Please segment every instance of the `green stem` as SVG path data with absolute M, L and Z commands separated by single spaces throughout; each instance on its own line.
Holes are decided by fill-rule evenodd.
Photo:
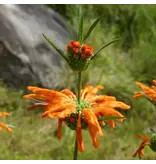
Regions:
M 81 72 L 79 72 L 78 75 L 78 87 L 77 85 L 78 91 L 78 103 L 80 103 L 80 98 L 81 84 Z M 73 160 L 77 160 L 78 153 L 78 149 L 77 138 L 75 138 L 75 144 L 74 151 Z
M 75 140 L 75 146 L 74 151 L 73 160 L 77 160 L 78 153 L 78 149 L 77 138 Z
M 78 75 L 78 101 L 80 104 L 80 97 L 81 85 L 81 72 L 79 72 Z

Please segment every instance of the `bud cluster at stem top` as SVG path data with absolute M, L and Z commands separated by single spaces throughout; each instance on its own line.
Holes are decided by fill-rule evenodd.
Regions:
M 89 60 L 92 55 L 93 57 L 93 47 L 91 46 L 89 46 L 85 44 L 81 45 L 80 42 L 72 40 L 67 47 L 67 51 L 69 55 L 74 57 L 75 60 Z

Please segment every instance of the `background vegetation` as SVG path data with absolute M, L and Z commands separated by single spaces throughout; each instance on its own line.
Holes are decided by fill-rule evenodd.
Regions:
M 92 22 L 99 16 L 104 13 L 104 17 L 94 31 L 86 43 L 93 46 L 95 51 L 109 41 L 115 38 L 122 37 L 122 40 L 108 47 L 102 51 L 94 62 L 89 67 L 83 75 L 83 86 L 87 84 L 95 85 L 100 84 L 105 85 L 104 94 L 116 96 L 118 100 L 122 100 L 133 107 L 128 112 L 124 113 L 127 117 L 127 120 L 121 124 L 117 124 L 117 128 L 111 129 L 108 125 L 103 128 L 105 136 L 100 139 L 101 148 L 96 151 L 93 147 L 88 132 L 84 130 L 83 135 L 85 142 L 86 151 L 83 153 L 79 153 L 79 159 L 132 159 L 132 154 L 136 149 L 141 141 L 134 137 L 139 134 L 146 135 L 152 135 L 148 130 L 149 127 L 156 130 L 156 110 L 154 106 L 144 98 L 138 99 L 137 100 L 132 98 L 133 93 L 140 89 L 135 84 L 136 80 L 150 86 L 152 80 L 156 78 L 156 27 L 156 14 L 155 5 L 82 5 L 85 17 L 84 27 L 86 31 Z M 22 100 L 22 98 L 24 91 L 7 88 L 4 84 L 0 84 L 0 111 L 7 111 L 12 113 L 12 115 L 4 121 L 15 126 L 14 130 L 14 134 L 9 134 L 5 131 L 0 133 L 0 159 L 71 159 L 73 151 L 74 135 L 66 126 L 64 129 L 64 135 L 60 142 L 55 136 L 57 126 L 57 122 L 49 119 L 40 119 L 40 111 L 27 112 L 28 102 Z M 47 5 L 61 14 L 76 29 L 78 26 L 78 19 L 77 14 L 79 5 Z M 64 86 L 70 89 L 74 89 L 74 75 L 70 78 L 67 70 L 67 72 L 59 74 L 64 78 Z M 148 146 L 145 150 L 145 155 L 143 159 L 156 159 L 156 153 L 152 152 Z

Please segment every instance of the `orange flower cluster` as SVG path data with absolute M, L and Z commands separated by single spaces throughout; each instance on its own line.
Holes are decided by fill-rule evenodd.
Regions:
M 34 99 L 41 100 L 41 103 L 37 103 L 28 109 L 31 110 L 40 107 L 44 107 L 44 112 L 42 115 L 42 117 L 58 118 L 58 130 L 57 137 L 60 138 L 62 137 L 62 124 L 63 122 L 72 129 L 76 131 L 76 136 L 78 144 L 78 149 L 80 152 L 84 151 L 84 145 L 82 135 L 82 129 L 88 128 L 90 135 L 92 139 L 93 145 L 97 149 L 99 146 L 98 136 L 104 136 L 100 125 L 104 126 L 105 122 L 101 119 L 104 116 L 117 116 L 122 117 L 116 120 L 121 122 L 125 119 L 122 114 L 113 108 L 120 108 L 125 110 L 131 107 L 122 102 L 116 100 L 116 98 L 114 97 L 103 95 L 97 95 L 97 92 L 104 87 L 100 85 L 95 87 L 91 86 L 87 86 L 81 90 L 80 97 L 81 95 L 80 103 L 78 103 L 77 97 L 71 90 L 65 89 L 59 92 L 58 91 L 40 88 L 33 86 L 29 86 L 28 89 L 34 93 L 30 94 L 24 96 L 25 99 Z M 108 122 L 113 129 L 115 126 L 114 120 L 108 120 Z
M 139 147 L 136 151 L 136 152 L 131 156 L 136 157 L 137 153 L 139 157 L 140 160 L 142 157 L 140 157 L 144 155 L 144 151 L 142 150 L 146 147 L 144 146 L 150 145 L 150 138 L 147 136 L 139 136 L 141 135 L 135 137 L 140 138 L 143 140 L 139 146 Z
M 2 122 L 0 120 L 0 131 L 4 129 L 8 130 L 7 131 L 12 133 L 13 132 L 12 129 L 11 129 L 6 125 Z M 9 115 L 7 112 L 0 112 L 0 117 L 5 117 Z
M 152 101 L 156 101 L 156 80 L 153 80 L 153 83 L 154 85 L 150 87 L 148 87 L 139 82 L 135 82 L 137 83 L 135 84 L 144 90 L 140 92 L 135 92 L 133 97 L 136 98 L 138 98 L 142 96 L 146 96 L 152 100 Z
M 93 47 L 91 46 L 85 45 L 87 44 L 81 45 L 80 42 L 72 40 L 67 47 L 67 52 L 70 54 L 74 55 L 74 59 L 76 60 L 80 59 L 80 60 L 84 59 L 86 60 L 91 56 L 93 55 Z

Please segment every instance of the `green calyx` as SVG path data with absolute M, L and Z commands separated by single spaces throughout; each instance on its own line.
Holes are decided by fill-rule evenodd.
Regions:
M 75 72 L 81 72 L 86 70 L 87 69 L 90 62 L 85 60 L 74 60 L 76 59 L 72 60 L 69 62 L 68 63 L 71 69 Z
M 75 101 L 77 108 L 76 106 L 77 112 L 78 113 L 74 113 L 69 116 L 64 119 L 66 120 L 64 120 L 66 124 L 70 129 L 75 130 L 76 130 L 77 122 L 78 118 L 78 114 L 80 110 L 81 111 L 85 108 L 91 109 L 93 107 L 84 100 L 80 100 L 80 102 L 79 104 L 77 98 Z M 87 129 L 88 125 L 89 124 L 85 122 L 82 114 L 81 117 L 81 123 L 82 129 Z
M 80 100 L 80 104 L 76 98 L 75 102 L 77 107 L 76 108 L 78 112 L 83 110 L 84 108 L 91 109 L 93 107 L 91 105 L 84 100 Z
M 156 151 L 156 133 L 153 133 L 151 138 L 150 141 L 150 147 L 155 153 Z

